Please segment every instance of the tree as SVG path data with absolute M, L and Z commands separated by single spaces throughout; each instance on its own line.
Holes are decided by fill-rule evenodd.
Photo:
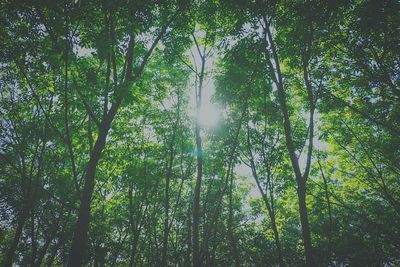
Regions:
M 399 33 L 398 2 L 390 0 L 334 1 L 300 0 L 180 1 L 120 1 L 109 3 L 102 1 L 4 1 L 0 5 L 0 97 L 0 262 L 5 266 L 87 266 L 328 266 L 332 265 L 371 266 L 396 266 L 400 264 L 399 133 Z

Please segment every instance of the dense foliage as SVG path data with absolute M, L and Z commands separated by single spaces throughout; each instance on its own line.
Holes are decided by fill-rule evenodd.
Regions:
M 24 1 L 3 0 L 0 4 L 0 203 L 0 262 L 6 266 L 238 266 L 400 266 L 400 3 L 395 0 L 211 0 Z

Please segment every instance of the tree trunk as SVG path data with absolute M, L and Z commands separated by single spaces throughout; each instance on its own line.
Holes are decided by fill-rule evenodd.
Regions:
M 228 233 L 231 245 L 231 258 L 234 259 L 234 265 L 235 267 L 239 267 L 240 265 L 240 261 L 239 257 L 240 257 L 237 245 L 236 238 L 234 234 L 233 227 L 233 178 L 233 174 L 232 172 L 230 179 L 229 201 L 229 208 L 228 229 Z
M 58 230 L 59 230 L 60 223 L 63 218 L 62 219 L 63 210 L 63 206 L 61 209 L 59 218 L 56 220 L 55 224 L 52 228 L 50 235 L 47 237 L 45 242 L 39 252 L 36 260 L 34 266 L 36 267 L 40 267 L 48 249 L 51 243 L 55 238 Z M 70 212 L 69 212 L 67 217 L 66 220 L 70 217 L 69 216 Z
M 235 153 L 238 145 L 238 141 L 239 135 L 243 120 L 245 112 L 245 108 L 248 104 L 245 104 L 235 132 L 234 140 L 231 143 L 230 150 L 228 156 L 228 165 L 226 171 L 223 187 L 219 194 L 217 196 L 215 207 L 216 206 L 211 215 L 206 227 L 205 232 L 203 246 L 204 249 L 208 247 L 209 240 L 213 232 L 216 227 L 215 227 L 218 223 L 218 221 L 223 200 L 223 198 L 228 188 L 230 175 L 233 175 L 233 170 L 235 162 L 236 155 Z
M 300 218 L 302 230 L 304 244 L 306 260 L 306 265 L 310 267 L 312 267 L 316 266 L 315 263 L 313 256 L 312 250 L 312 246 L 310 229 L 309 225 L 307 208 L 306 203 L 306 188 L 305 183 L 299 182 L 298 183 L 298 189 L 297 189 L 299 208 Z
M 99 134 L 91 154 L 90 159 L 87 165 L 85 176 L 85 182 L 78 215 L 78 219 L 75 228 L 70 253 L 68 266 L 75 267 L 82 266 L 85 255 L 87 243 L 87 238 L 90 219 L 90 205 L 95 183 L 95 176 L 97 165 L 101 157 L 101 155 L 106 143 L 106 139 L 112 122 L 121 103 L 122 99 L 118 98 L 111 108 L 109 112 L 102 122 L 99 130 Z
M 200 122 L 199 118 L 201 106 L 201 94 L 203 83 L 204 77 L 205 63 L 205 59 L 202 55 L 201 71 L 200 73 L 198 90 L 196 98 L 196 108 L 197 114 L 196 119 L 195 134 L 197 153 L 197 172 L 196 183 L 194 192 L 193 211 L 193 267 L 201 267 L 200 243 L 199 236 L 200 214 L 200 196 L 202 179 L 203 167 L 203 159 L 202 142 L 200 130 Z
M 187 236 L 187 250 L 185 262 L 186 262 L 185 266 L 190 266 L 191 260 L 191 252 L 193 251 L 192 244 L 192 226 L 190 218 L 191 212 L 191 206 L 189 202 L 187 213 L 187 229 L 188 227 Z
M 123 238 L 119 238 L 118 243 L 119 244 L 117 249 L 112 253 L 112 257 L 110 266 L 113 267 L 116 265 L 116 262 L 120 254 L 126 239 L 128 235 L 128 231 L 125 231 L 125 234 Z
M 141 75 L 148 60 L 154 49 L 165 33 L 172 22 L 179 13 L 177 11 L 163 26 L 141 62 L 140 66 L 136 70 L 133 76 L 132 74 L 133 56 L 134 36 L 130 36 L 126 58 L 126 66 L 125 79 L 123 83 L 116 87 L 115 92 L 119 94 L 108 112 L 103 118 L 100 124 L 98 137 L 91 153 L 89 161 L 86 168 L 84 188 L 82 194 L 77 223 L 76 222 L 69 258 L 68 266 L 75 267 L 82 266 L 87 244 L 87 239 L 90 217 L 90 205 L 95 183 L 95 175 L 96 169 L 106 143 L 106 139 L 113 120 L 122 102 L 122 96 L 120 91 L 128 87 Z
M 139 209 L 140 211 L 142 208 L 144 204 L 145 206 L 143 212 L 139 218 L 138 218 L 136 223 L 135 223 L 133 215 L 133 184 L 131 183 L 130 182 L 128 194 L 129 206 L 129 221 L 132 232 L 131 245 L 131 252 L 130 256 L 129 267 L 135 266 L 135 262 L 137 253 L 137 247 L 138 245 L 141 232 L 145 219 L 147 215 L 147 211 L 149 206 L 148 202 L 152 202 L 151 201 L 147 199 L 148 194 L 147 190 L 145 191 L 143 196 L 143 200 Z M 157 188 L 157 185 L 154 187 Z
M 332 254 L 332 244 L 333 224 L 333 219 L 332 214 L 331 203 L 329 193 L 328 182 L 323 171 L 319 158 L 317 162 L 319 166 L 321 175 L 323 179 L 324 185 L 325 199 L 326 197 L 328 211 L 329 219 L 329 234 L 328 232 L 329 246 L 328 250 L 329 254 L 329 258 Z
M 133 267 L 135 262 L 136 257 L 136 253 L 138 241 L 136 235 L 135 235 L 132 240 L 131 247 L 131 252 L 129 264 L 129 267 Z
M 176 132 L 176 128 L 177 122 L 174 127 L 173 134 L 170 143 L 169 153 L 169 157 L 167 171 L 165 188 L 164 211 L 164 231 L 163 242 L 162 261 L 161 266 L 167 266 L 168 264 L 167 259 L 168 243 L 169 229 L 170 231 L 169 222 L 169 212 L 170 202 L 169 204 L 170 198 L 169 191 L 171 176 L 172 178 L 172 170 L 174 158 L 174 147 Z
M 34 203 L 34 199 L 32 199 L 31 210 L 31 219 L 30 223 L 31 239 L 31 261 L 30 265 L 33 266 L 34 266 L 36 258 L 37 251 L 37 247 L 35 233 L 35 214 Z
M 69 233 L 68 229 L 66 229 L 67 227 L 68 222 L 71 210 L 68 213 L 67 217 L 61 229 L 64 229 L 61 233 L 55 245 L 54 244 L 54 248 L 51 253 L 46 265 L 49 267 L 53 266 L 53 263 L 59 249 L 63 246 L 66 241 L 68 233 Z
M 274 204 L 273 199 L 273 194 L 270 187 L 270 194 L 271 204 L 268 199 L 267 194 L 262 187 L 259 179 L 252 150 L 251 144 L 250 131 L 249 127 L 247 127 L 247 147 L 250 161 L 250 165 L 252 172 L 253 177 L 260 192 L 263 200 L 268 212 L 271 222 L 271 226 L 273 230 L 276 248 L 276 250 L 278 257 L 278 262 L 280 267 L 284 266 L 283 256 L 279 234 L 276 223 L 276 219 L 275 212 L 273 204 Z M 270 182 L 270 178 L 271 180 L 270 174 L 267 175 Z M 272 182 L 268 185 L 271 186 Z
M 13 260 L 15 252 L 17 248 L 22 232 L 27 216 L 27 212 L 24 208 L 24 210 L 18 220 L 17 227 L 14 236 L 13 240 L 5 256 L 4 266 L 7 267 L 11 267 L 12 265 Z
M 275 213 L 271 206 L 269 202 L 266 194 L 262 188 L 256 171 L 255 169 L 254 160 L 251 160 L 252 164 L 253 177 L 255 178 L 257 186 L 262 196 L 263 200 L 265 204 L 271 221 L 271 225 L 274 235 L 276 250 L 278 257 L 279 266 L 281 267 L 284 266 L 283 256 L 280 239 L 278 230 L 276 222 L 276 218 Z
M 200 135 L 200 130 L 198 126 L 196 126 L 196 134 L 197 156 L 197 172 L 196 183 L 194 192 L 193 215 L 193 266 L 196 267 L 201 266 L 200 262 L 199 227 L 200 221 L 200 196 L 202 177 L 203 158 L 202 157 L 202 141 Z
M 97 246 L 95 250 L 95 256 L 94 267 L 104 267 L 105 265 L 105 258 L 107 253 L 106 248 L 105 248 L 101 246 Z
M 306 167 L 304 173 L 302 175 L 296 152 L 296 148 L 293 141 L 289 112 L 286 101 L 286 94 L 283 81 L 283 76 L 280 67 L 280 63 L 278 53 L 270 27 L 270 24 L 265 14 L 262 14 L 263 20 L 265 24 L 265 53 L 268 59 L 271 52 L 272 56 L 272 60 L 269 63 L 269 67 L 273 73 L 273 77 L 272 78 L 277 87 L 279 105 L 284 119 L 283 123 L 284 128 L 286 145 L 297 184 L 297 189 L 299 200 L 300 221 L 301 221 L 302 230 L 307 266 L 311 267 L 316 266 L 314 261 L 312 249 L 311 237 L 308 220 L 305 195 L 306 197 L 306 183 L 310 170 L 313 142 L 313 125 L 314 105 L 312 92 L 308 78 L 308 73 L 304 70 L 307 70 L 306 59 L 304 62 L 303 68 L 305 81 L 307 88 L 308 98 L 310 106 L 310 128 L 309 143 Z M 262 4 L 259 0 L 257 4 Z

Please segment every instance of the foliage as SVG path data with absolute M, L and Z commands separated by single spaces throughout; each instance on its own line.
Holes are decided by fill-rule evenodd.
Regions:
M 4 1 L 0 2 L 0 151 L 0 262 L 5 266 L 209 266 L 400 266 L 400 138 L 400 30 L 399 2 L 392 0 L 290 1 L 286 0 L 132 1 Z M 212 127 L 200 124 L 201 104 L 220 107 L 219 124 Z M 214 92 L 210 104 L 206 95 Z

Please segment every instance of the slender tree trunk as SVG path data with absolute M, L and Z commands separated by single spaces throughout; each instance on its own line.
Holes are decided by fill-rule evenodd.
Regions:
M 283 256 L 281 243 L 280 240 L 279 234 L 276 222 L 276 217 L 275 213 L 270 205 L 268 205 L 267 208 L 271 221 L 271 225 L 274 235 L 275 242 L 278 258 L 279 266 L 282 267 L 284 266 Z M 266 196 L 264 193 L 263 198 L 265 203 L 268 203 L 268 199 L 267 201 Z
M 200 135 L 200 130 L 198 126 L 196 126 L 196 135 L 197 157 L 197 172 L 196 183 L 194 192 L 193 215 L 193 266 L 196 267 L 201 266 L 200 261 L 200 244 L 199 235 L 200 213 L 200 195 L 202 179 L 203 158 L 202 155 L 202 141 Z
M 125 231 L 124 237 L 122 238 L 123 239 L 119 238 L 118 243 L 118 248 L 114 251 L 116 252 L 112 253 L 112 257 L 110 266 L 113 267 L 116 265 L 116 262 L 118 258 L 121 253 L 122 248 L 125 243 L 125 241 L 128 235 L 128 231 Z
M 286 101 L 286 94 L 283 82 L 283 76 L 281 71 L 278 53 L 270 27 L 269 21 L 265 13 L 262 13 L 262 18 L 264 22 L 265 46 L 265 53 L 267 60 L 272 54 L 272 60 L 267 62 L 268 66 L 273 73 L 272 78 L 277 87 L 279 105 L 284 119 L 283 123 L 284 128 L 286 145 L 297 184 L 297 188 L 299 209 L 304 245 L 307 266 L 312 267 L 316 266 L 313 255 L 310 229 L 308 219 L 306 203 L 306 181 L 307 181 L 310 169 L 313 144 L 313 126 L 314 104 L 310 81 L 308 79 L 307 66 L 309 58 L 309 49 L 307 51 L 308 54 L 303 58 L 303 68 L 305 81 L 307 89 L 309 103 L 311 107 L 310 109 L 309 142 L 306 167 L 304 173 L 302 175 L 296 152 L 296 148 L 293 141 L 289 112 Z M 308 39 L 307 48 L 310 48 L 311 39 Z M 261 0 L 257 0 L 258 6 L 262 5 Z
M 230 179 L 229 201 L 229 207 L 228 228 L 228 233 L 231 245 L 231 258 L 234 259 L 234 265 L 235 267 L 239 267 L 240 265 L 240 261 L 239 257 L 240 257 L 237 245 L 236 238 L 234 234 L 233 225 L 233 174 L 232 172 Z
M 95 176 L 97 165 L 101 157 L 102 152 L 105 146 L 108 133 L 111 126 L 111 123 L 115 116 L 122 99 L 118 98 L 116 102 L 112 106 L 106 117 L 103 121 L 99 130 L 99 134 L 91 154 L 90 159 L 87 165 L 85 176 L 85 182 L 78 215 L 78 219 L 75 228 L 70 253 L 68 266 L 75 267 L 82 266 L 85 255 L 87 243 L 87 239 L 90 217 L 90 205 L 95 183 Z
M 99 134 L 93 149 L 92 149 L 89 161 L 86 168 L 85 177 L 85 182 L 79 210 L 77 223 L 76 223 L 70 252 L 68 266 L 82 266 L 85 255 L 87 243 L 87 238 L 90 219 L 90 205 L 95 183 L 95 179 L 96 169 L 106 143 L 106 139 L 113 120 L 122 101 L 122 97 L 118 97 L 111 107 L 109 111 L 102 121 L 99 128 Z
M 280 267 L 284 266 L 283 256 L 280 239 L 278 230 L 276 222 L 276 218 L 275 213 L 271 206 L 269 202 L 266 194 L 262 188 L 258 176 L 257 172 L 255 168 L 254 160 L 251 157 L 251 166 L 253 174 L 253 176 L 256 182 L 258 188 L 262 196 L 263 200 L 265 204 L 271 221 L 271 225 L 274 235 L 276 250 L 278 257 L 279 265 Z
M 332 215 L 331 202 L 330 198 L 329 193 L 328 183 L 321 165 L 319 158 L 318 157 L 318 162 L 317 160 L 320 169 L 321 175 L 323 179 L 324 185 L 325 199 L 326 197 L 328 211 L 329 219 L 329 231 L 328 235 L 329 243 L 329 256 L 331 256 L 332 252 L 332 244 L 333 224 L 333 219 Z
M 272 230 L 273 228 L 275 242 L 278 256 L 279 266 L 282 267 L 284 266 L 283 256 L 281 244 L 278 230 L 276 222 L 275 214 L 270 214 L 271 218 Z
M 167 260 L 168 244 L 168 239 L 170 227 L 169 226 L 169 214 L 170 202 L 169 204 L 170 198 L 169 191 L 171 176 L 172 178 L 172 170 L 174 158 L 174 147 L 176 132 L 176 128 L 177 122 L 174 127 L 172 137 L 170 142 L 169 151 L 169 157 L 167 171 L 165 187 L 164 211 L 164 229 L 163 242 L 162 257 L 162 261 L 161 266 L 167 266 L 168 264 Z
M 187 229 L 188 227 L 187 236 L 187 245 L 186 262 L 186 266 L 190 266 L 191 262 L 191 252 L 193 251 L 192 244 L 192 223 L 190 219 L 189 220 L 191 213 L 191 206 L 189 203 L 188 207 L 187 214 L 188 221 L 187 219 Z
M 253 154 L 252 150 L 250 134 L 250 129 L 251 128 L 247 127 L 247 146 L 249 157 L 251 170 L 257 186 L 262 196 L 262 198 L 266 207 L 271 221 L 271 225 L 274 235 L 276 250 L 278 257 L 279 266 L 282 267 L 284 266 L 283 256 L 280 239 L 276 221 L 275 211 L 273 205 L 273 194 L 270 188 L 270 195 L 271 203 L 268 199 L 267 194 L 262 187 L 259 178 L 257 171 Z M 271 179 L 270 174 L 268 174 L 268 179 Z M 271 186 L 271 183 L 268 184 Z
M 54 244 L 54 248 L 51 253 L 46 265 L 49 267 L 53 266 L 53 263 L 55 258 L 57 254 L 57 251 L 62 247 L 66 240 L 69 232 L 67 228 L 67 226 L 71 212 L 73 210 L 69 210 L 68 213 L 67 218 L 66 216 L 65 221 L 61 227 L 62 230 L 58 239 L 55 245 Z
M 31 208 L 31 218 L 30 222 L 31 242 L 31 261 L 30 265 L 33 266 L 34 266 L 37 252 L 37 246 L 35 228 L 35 210 L 34 205 L 35 207 L 34 200 L 35 199 L 32 199 Z M 34 198 L 33 196 L 32 198 Z M 33 194 L 34 196 L 34 193 Z
M 27 217 L 27 211 L 25 208 L 24 210 L 20 216 L 19 220 L 18 218 L 17 227 L 14 236 L 13 240 L 5 256 L 4 266 L 7 267 L 11 267 L 13 261 L 14 255 L 18 245 L 20 237 L 21 237 L 23 228 Z
M 33 181 L 33 176 L 34 161 L 38 152 L 39 146 L 37 144 L 35 153 L 30 165 L 31 165 L 30 175 L 28 177 L 26 174 L 26 169 L 25 158 L 26 157 L 22 156 L 22 168 L 21 172 L 22 184 L 22 189 L 24 197 L 22 203 L 22 211 L 17 219 L 17 227 L 11 244 L 5 255 L 5 259 L 3 262 L 3 266 L 7 267 L 11 267 L 13 262 L 14 255 L 17 249 L 20 238 L 27 219 L 31 214 L 31 223 L 30 227 L 31 235 L 32 246 L 31 265 L 33 264 L 36 256 L 36 243 L 34 235 L 34 198 L 35 190 L 32 189 L 37 186 L 36 184 L 32 185 Z M 39 167 L 37 177 L 39 177 L 41 172 L 41 158 L 43 151 L 43 146 L 42 150 L 38 163 Z
M 105 248 L 101 246 L 97 246 L 95 250 L 95 257 L 94 266 L 97 267 L 104 267 L 105 265 L 105 259 L 107 252 Z
M 163 241 L 162 263 L 161 265 L 163 266 L 167 266 L 167 256 L 168 246 L 169 226 L 169 192 L 170 180 L 170 176 L 171 175 L 167 174 L 165 188 L 164 213 L 165 211 L 164 216 L 165 216 L 164 220 Z M 170 159 L 172 162 L 172 155 L 170 155 Z M 169 174 L 170 170 L 168 170 Z M 171 168 L 172 170 L 172 165 Z
M 306 262 L 307 266 L 315 266 L 312 250 L 312 246 L 310 229 L 309 225 L 307 208 L 306 203 L 306 188 L 305 183 L 300 183 L 299 182 L 297 191 L 298 193 L 298 199 L 301 225 L 305 250 Z
M 42 262 L 51 243 L 53 241 L 56 236 L 57 232 L 59 229 L 60 223 L 63 218 L 62 218 L 63 211 L 64 213 L 63 207 L 60 212 L 60 216 L 56 221 L 55 225 L 52 227 L 52 231 L 49 235 L 39 252 L 36 260 L 34 266 L 36 267 L 40 267 Z M 66 220 L 69 218 L 69 212 L 67 217 Z
M 199 76 L 199 85 L 197 90 L 196 103 L 196 108 L 197 114 L 196 119 L 195 134 L 197 153 L 197 172 L 196 183 L 194 192 L 193 211 L 193 266 L 197 267 L 201 266 L 200 243 L 199 237 L 200 217 L 200 196 L 202 179 L 203 171 L 203 161 L 202 140 L 200 130 L 200 121 L 199 117 L 200 113 L 202 96 L 201 97 L 204 77 L 205 63 L 205 59 L 202 55 L 200 78 Z
M 147 190 L 144 192 L 143 199 L 139 208 L 139 210 L 142 210 L 143 206 L 145 205 L 143 212 L 139 218 L 138 218 L 136 224 L 134 220 L 133 207 L 133 184 L 131 183 L 129 187 L 128 197 L 129 201 L 129 213 L 130 211 L 129 218 L 130 226 L 132 230 L 131 249 L 130 259 L 129 263 L 129 267 L 131 267 L 135 265 L 136 258 L 137 254 L 137 247 L 138 245 L 141 232 L 145 219 L 146 218 L 150 200 L 148 200 L 148 194 Z M 157 185 L 154 187 L 157 188 Z
M 132 240 L 131 247 L 131 252 L 129 264 L 129 267 L 133 267 L 136 259 L 136 253 L 138 241 L 136 235 L 135 235 Z
M 133 185 L 132 181 L 129 185 L 128 193 L 129 207 L 129 220 L 132 233 L 131 244 L 131 250 L 129 263 L 129 267 L 135 266 L 134 265 L 135 260 L 137 245 L 137 223 L 135 226 L 133 215 Z
M 139 243 L 139 240 L 141 232 L 145 218 L 147 215 L 148 204 L 146 207 L 143 212 L 141 219 L 139 219 L 139 221 L 132 238 L 131 247 L 131 253 L 130 258 L 129 267 L 135 266 L 135 264 L 137 253 L 137 247 Z
M 90 217 L 90 205 L 95 183 L 95 175 L 96 169 L 106 143 L 108 132 L 120 106 L 123 99 L 120 91 L 128 87 L 141 75 L 150 56 L 158 43 L 164 35 L 171 24 L 179 12 L 176 12 L 163 26 L 142 60 L 140 65 L 133 75 L 133 59 L 134 37 L 132 34 L 129 40 L 126 57 L 126 69 L 124 81 L 118 86 L 116 85 L 115 92 L 117 96 L 115 101 L 108 112 L 103 118 L 99 126 L 98 138 L 91 152 L 90 158 L 86 168 L 85 177 L 85 183 L 81 198 L 80 208 L 78 214 L 78 219 L 75 227 L 69 258 L 68 266 L 74 267 L 78 267 L 82 266 L 84 257 L 86 252 L 87 239 Z M 115 70 L 113 75 L 116 75 Z

